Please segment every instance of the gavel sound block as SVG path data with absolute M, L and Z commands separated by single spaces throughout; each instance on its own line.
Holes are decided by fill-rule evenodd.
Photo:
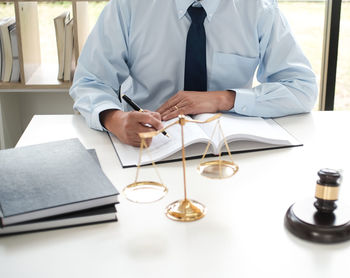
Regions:
M 338 199 L 341 176 L 338 170 L 326 169 L 321 169 L 318 173 L 319 179 L 317 182 L 315 196 L 316 200 L 311 198 L 301 201 L 295 203 L 287 210 L 284 223 L 287 229 L 296 236 L 300 238 L 314 242 L 327 243 L 331 243 L 342 242 L 350 239 L 350 208 L 341 203 L 335 204 Z

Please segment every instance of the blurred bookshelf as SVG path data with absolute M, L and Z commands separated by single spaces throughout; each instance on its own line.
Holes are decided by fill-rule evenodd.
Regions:
M 0 82 L 0 91 L 12 91 L 39 90 L 56 90 L 68 91 L 71 85 L 71 81 L 65 81 L 57 79 L 58 71 L 58 63 L 54 22 L 54 18 L 64 11 L 69 11 L 72 19 L 73 17 L 74 49 L 75 62 L 77 61 L 83 46 L 99 13 L 107 2 L 107 0 L 98 1 L 82 1 L 78 0 L 64 1 L 40 1 L 12 0 L 0 1 L 1 8 L 0 15 L 0 19 L 4 17 L 14 17 L 16 21 L 18 49 L 20 68 L 20 82 Z M 95 18 L 91 18 L 91 10 L 96 10 L 95 4 L 98 6 Z

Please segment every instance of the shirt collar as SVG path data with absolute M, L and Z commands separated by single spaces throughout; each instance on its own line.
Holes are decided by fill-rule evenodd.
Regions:
M 211 21 L 212 18 L 221 0 L 201 0 L 200 3 L 205 10 L 206 11 L 208 20 Z M 176 5 L 177 9 L 178 17 L 179 19 L 183 17 L 186 13 L 189 6 L 195 2 L 197 1 L 191 0 L 175 0 Z

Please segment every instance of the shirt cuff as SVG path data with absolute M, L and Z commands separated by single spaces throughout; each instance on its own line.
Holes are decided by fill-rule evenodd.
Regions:
M 254 91 L 251 89 L 232 89 L 234 90 L 231 90 L 236 92 L 235 101 L 234 107 L 230 110 L 230 112 L 234 112 L 238 114 L 247 115 L 251 115 L 254 110 L 256 98 Z
M 107 102 L 109 103 L 105 103 L 101 104 L 94 109 L 92 114 L 91 121 L 91 127 L 97 130 L 104 131 L 109 131 L 105 128 L 104 128 L 100 121 L 100 113 L 106 110 L 114 109 L 118 110 L 122 110 L 122 108 L 120 106 L 113 102 Z

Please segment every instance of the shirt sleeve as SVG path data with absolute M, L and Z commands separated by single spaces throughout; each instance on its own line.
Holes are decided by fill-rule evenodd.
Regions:
M 258 21 L 259 47 L 260 54 L 259 59 L 259 66 L 257 72 L 257 79 L 261 84 L 251 89 L 240 88 L 232 89 L 236 92 L 235 107 L 230 111 L 249 116 L 276 117 L 300 113 L 310 112 L 314 106 L 317 96 L 317 87 L 316 78 L 307 59 L 295 39 L 286 20 L 281 13 L 275 2 L 266 10 L 261 15 Z
M 123 109 L 118 96 L 121 84 L 129 77 L 128 56 L 128 46 L 129 15 L 128 10 L 121 0 L 111 0 L 106 6 L 102 12 L 95 26 L 89 36 L 80 55 L 74 77 L 73 84 L 69 93 L 74 100 L 74 104 L 73 108 L 79 111 L 84 117 L 89 127 L 99 130 L 105 130 L 101 124 L 99 119 L 99 115 L 102 111 L 110 109 Z

